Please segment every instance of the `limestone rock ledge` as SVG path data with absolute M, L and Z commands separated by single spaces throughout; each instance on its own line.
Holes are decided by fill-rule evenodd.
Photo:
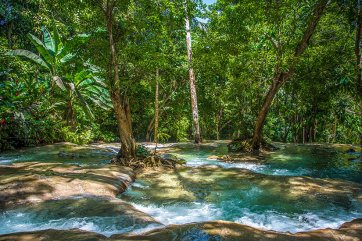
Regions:
M 124 192 L 128 186 L 134 180 L 135 175 L 132 169 L 115 165 L 93 166 L 84 167 L 54 163 L 43 163 L 32 162 L 28 163 L 18 163 L 11 166 L 0 166 L 0 210 L 11 208 L 23 204 L 82 195 L 99 196 L 111 198 L 115 198 L 117 194 Z
M 351 222 L 345 223 L 338 229 L 324 229 L 307 232 L 303 232 L 294 234 L 286 233 L 279 233 L 271 231 L 262 230 L 239 224 L 230 222 L 218 221 L 199 223 L 194 223 L 182 225 L 173 225 L 158 229 L 138 235 L 113 235 L 109 238 L 98 234 L 79 230 L 68 230 L 64 231 L 58 230 L 49 230 L 25 233 L 19 233 L 0 236 L 0 241 L 11 240 L 15 241 L 26 240 L 58 241 L 59 240 L 146 240 L 152 241 L 185 240 L 219 240 L 232 241 L 236 240 L 259 241 L 320 241 L 327 240 L 360 241 L 362 236 L 362 219 L 356 219 Z

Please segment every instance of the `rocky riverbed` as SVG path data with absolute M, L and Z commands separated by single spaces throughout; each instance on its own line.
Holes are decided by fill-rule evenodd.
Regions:
M 136 173 L 132 169 L 110 164 L 111 155 L 117 152 L 117 145 L 105 144 L 80 147 L 66 143 L 51 146 L 25 150 L 0 157 L 3 163 L 0 167 L 0 240 L 258 240 L 361 240 L 362 230 L 361 210 L 362 206 L 362 188 L 360 183 L 353 181 L 358 179 L 359 174 L 351 171 L 356 167 L 355 163 L 345 162 L 344 152 L 335 152 L 334 148 L 319 152 L 321 148 L 302 150 L 303 157 L 312 151 L 318 159 L 323 158 L 331 159 L 339 155 L 325 174 L 318 169 L 326 171 L 326 167 L 313 164 L 308 166 L 314 159 L 314 154 L 307 160 L 298 159 L 300 150 L 293 147 L 292 154 L 305 175 L 300 175 L 300 169 L 289 168 L 289 151 L 272 154 L 276 159 L 260 157 L 244 157 L 233 160 L 215 160 L 220 156 L 226 155 L 219 143 L 204 144 L 198 147 L 188 144 L 163 147 L 163 153 L 171 152 L 188 161 L 185 167 L 179 167 L 175 170 L 164 169 L 146 170 Z M 278 164 L 282 163 L 288 172 L 273 168 L 273 162 Z M 335 174 L 338 178 L 323 176 L 337 171 L 341 171 Z M 352 174 L 344 178 L 344 172 Z

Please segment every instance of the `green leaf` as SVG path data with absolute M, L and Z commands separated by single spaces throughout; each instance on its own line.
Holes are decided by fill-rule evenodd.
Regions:
M 82 95 L 76 87 L 75 90 L 75 91 L 77 95 L 79 100 L 80 100 L 81 106 L 82 108 L 89 118 L 94 119 L 94 116 L 89 106 Z
M 53 32 L 55 47 L 55 53 L 57 54 L 58 52 L 61 48 L 63 44 L 62 44 L 60 36 L 57 28 L 55 22 L 53 25 Z
M 39 52 L 43 59 L 47 61 L 48 66 L 51 67 L 52 64 L 54 64 L 54 55 L 52 55 L 41 41 L 35 36 L 29 33 L 28 36 L 28 37 L 33 44 Z
M 13 50 L 6 53 L 6 55 L 13 56 L 20 56 L 25 57 L 30 60 L 48 69 L 49 70 L 51 70 L 44 60 L 39 56 L 27 50 L 18 49 L 20 50 Z
M 66 63 L 73 59 L 76 55 L 72 53 L 70 53 L 66 55 L 62 58 L 60 60 L 61 63 Z
M 82 81 L 87 79 L 91 75 L 87 70 L 83 70 L 77 73 L 76 74 L 74 78 L 74 79 L 78 85 L 79 84 L 82 82 Z
M 45 46 L 48 50 L 53 52 L 54 56 L 56 52 L 54 39 L 52 37 L 50 33 L 46 27 L 44 26 L 43 25 L 42 30 L 44 37 L 44 42 Z

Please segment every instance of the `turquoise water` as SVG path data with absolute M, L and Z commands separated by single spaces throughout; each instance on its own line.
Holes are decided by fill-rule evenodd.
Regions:
M 101 148 L 97 145 L 91 146 L 79 146 L 74 144 L 66 143 L 57 144 L 37 147 L 20 149 L 15 151 L 11 151 L 3 153 L 0 153 L 0 165 L 8 165 L 13 163 L 26 162 L 58 163 L 81 165 L 104 165 L 109 163 L 112 158 L 117 152 L 112 146 L 108 147 Z
M 135 183 L 127 192 L 122 195 L 123 199 L 133 204 L 136 208 L 149 214 L 164 224 L 181 224 L 185 223 L 215 220 L 223 220 L 237 222 L 255 227 L 284 232 L 295 232 L 306 231 L 321 228 L 337 228 L 343 223 L 362 216 L 361 183 L 362 177 L 361 166 L 359 162 L 348 160 L 349 156 L 342 151 L 331 147 L 315 146 L 299 146 L 291 145 L 269 155 L 263 161 L 226 163 L 221 161 L 208 159 L 209 156 L 227 153 L 226 144 L 213 144 L 209 146 L 198 146 L 182 145 L 173 153 L 187 160 L 187 167 L 176 172 L 162 173 L 147 173 L 139 177 Z M 349 192 L 345 190 L 354 190 Z
M 177 144 L 171 152 L 187 160 L 187 166 L 174 171 L 164 171 L 158 172 L 148 171 L 138 175 L 136 182 L 118 199 L 147 214 L 156 220 L 134 222 L 132 217 L 125 216 L 121 211 L 125 208 L 116 208 L 118 204 L 108 204 L 105 200 L 88 197 L 78 197 L 79 200 L 89 200 L 80 203 L 72 199 L 49 201 L 44 204 L 8 210 L 0 214 L 0 234 L 51 228 L 66 229 L 78 228 L 108 235 L 119 233 L 132 232 L 137 233 L 165 225 L 216 220 L 223 220 L 237 222 L 255 227 L 285 232 L 296 232 L 324 228 L 337 228 L 343 223 L 356 218 L 362 218 L 362 171 L 360 161 L 345 153 L 340 149 L 328 146 L 309 146 L 287 145 L 277 152 L 268 155 L 260 161 L 227 163 L 207 157 L 227 154 L 226 143 L 211 143 L 200 146 L 188 144 Z M 20 152 L 11 152 L 0 156 L 0 163 L 8 165 L 18 162 L 31 161 L 69 163 L 83 165 L 106 165 L 117 151 L 111 148 L 83 148 L 64 144 L 45 147 L 27 149 Z M 59 152 L 65 152 L 73 155 L 59 156 Z
M 194 147 L 190 145 L 182 145 L 179 150 L 174 153 L 187 160 L 187 166 L 194 167 L 205 165 L 216 165 L 223 168 L 234 168 L 247 169 L 255 172 L 269 175 L 290 176 L 306 176 L 318 178 L 328 178 L 348 180 L 353 182 L 362 183 L 362 163 L 358 156 L 359 152 L 347 154 L 344 149 L 326 145 L 299 145 L 291 144 L 281 146 L 281 149 L 268 155 L 263 160 L 252 162 L 242 162 L 228 163 L 207 158 L 213 155 L 227 155 L 227 148 L 225 143 L 218 144 L 214 144 L 207 146 Z

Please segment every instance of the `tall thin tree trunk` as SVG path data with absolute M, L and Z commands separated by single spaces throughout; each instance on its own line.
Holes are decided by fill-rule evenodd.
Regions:
M 362 61 L 361 50 L 362 30 L 362 13 L 361 4 L 360 0 L 357 0 L 357 26 L 355 44 L 356 67 L 356 74 L 357 92 L 359 96 L 360 101 L 359 105 L 360 109 L 360 117 L 362 121 Z M 360 141 L 361 153 L 362 151 L 362 133 L 360 133 Z
M 13 48 L 13 34 L 14 24 L 13 20 L 12 20 L 9 25 L 7 34 L 8 44 L 8 48 L 11 49 Z
M 111 52 L 111 62 L 113 74 L 111 81 L 110 91 L 110 95 L 115 112 L 116 117 L 118 126 L 120 139 L 121 143 L 121 149 L 117 157 L 119 159 L 130 159 L 135 157 L 136 153 L 136 144 L 133 135 L 131 121 L 131 115 L 129 103 L 128 98 L 121 93 L 120 84 L 117 55 L 116 48 L 113 35 L 113 12 L 115 4 L 115 1 L 107 0 L 106 5 L 103 9 L 105 16 L 109 41 L 110 48 Z
M 279 65 L 282 63 L 277 63 L 275 70 L 275 76 L 267 94 L 265 98 L 261 109 L 256 120 L 253 137 L 252 144 L 254 150 L 259 150 L 261 145 L 262 137 L 262 132 L 265 121 L 270 108 L 275 97 L 279 90 L 290 77 L 294 72 L 295 65 L 308 46 L 310 40 L 326 7 L 329 1 L 330 0 L 320 0 L 316 6 L 310 19 L 307 28 L 304 33 L 302 38 L 298 44 L 295 50 L 294 54 L 294 58 L 289 65 L 290 66 L 287 71 L 283 72 Z
M 306 133 L 305 126 L 303 126 L 303 134 L 302 132 L 303 136 L 303 139 L 302 137 L 303 142 L 301 143 L 305 144 L 305 133 L 306 135 L 305 131 Z
M 189 77 L 190 89 L 191 99 L 192 115 L 193 119 L 194 135 L 194 140 L 197 144 L 201 143 L 201 138 L 199 122 L 199 118 L 198 105 L 196 89 L 195 78 L 194 70 L 192 64 L 192 42 L 191 37 L 190 22 L 189 18 L 187 0 L 183 0 L 184 9 L 185 13 L 185 25 L 186 35 L 187 53 L 188 57 Z
M 146 142 L 151 142 L 151 136 L 154 126 L 154 120 L 155 122 L 154 116 L 150 122 L 149 122 L 146 132 Z
M 220 138 L 220 119 L 218 114 L 217 113 L 216 120 L 216 140 L 219 140 Z
M 158 67 L 156 71 L 155 86 L 155 107 L 154 120 L 155 118 L 154 125 L 154 135 L 155 149 L 155 153 L 157 149 L 158 138 L 158 134 L 159 116 L 159 71 Z

